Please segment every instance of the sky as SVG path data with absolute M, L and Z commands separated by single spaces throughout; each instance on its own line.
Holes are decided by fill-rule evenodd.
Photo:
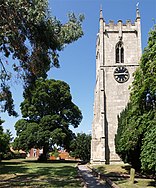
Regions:
M 106 23 L 113 19 L 116 24 L 118 20 L 122 20 L 124 24 L 127 20 L 131 20 L 134 24 L 136 16 L 136 5 L 139 1 L 139 7 L 141 18 L 142 42 L 142 50 L 147 46 L 148 34 L 153 27 L 156 22 L 156 0 L 49 0 L 49 8 L 52 16 L 56 16 L 62 23 L 67 23 L 67 15 L 69 12 L 73 12 L 77 15 L 83 12 L 85 19 L 82 25 L 84 33 L 84 36 L 77 41 L 65 47 L 63 51 L 59 53 L 60 69 L 52 68 L 48 74 L 50 79 L 62 80 L 69 84 L 73 101 L 79 108 L 83 115 L 83 119 L 81 123 L 78 128 L 72 129 L 75 133 L 82 132 L 86 133 L 90 133 L 92 128 L 93 112 L 94 95 L 95 79 L 95 57 L 96 37 L 98 32 L 99 26 L 99 15 L 100 7 L 102 7 L 103 12 L 103 16 Z M 13 96 L 15 104 L 15 108 L 19 114 L 18 118 L 8 116 L 7 113 L 1 113 L 1 119 L 5 120 L 5 123 L 3 123 L 4 130 L 9 129 L 15 138 L 16 133 L 14 127 L 16 121 L 21 118 L 20 109 L 19 107 L 21 102 L 23 101 L 22 94 L 22 85 L 18 84 L 19 85 L 13 84 L 11 86 L 13 92 Z

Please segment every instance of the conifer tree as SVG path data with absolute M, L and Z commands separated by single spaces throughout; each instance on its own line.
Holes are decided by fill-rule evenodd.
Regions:
M 124 162 L 128 162 L 137 170 L 142 170 L 146 172 L 155 174 L 156 170 L 156 138 L 155 134 L 156 120 L 156 26 L 150 31 L 149 35 L 148 44 L 143 53 L 141 59 L 139 68 L 136 71 L 134 75 L 134 80 L 132 84 L 131 90 L 130 101 L 126 108 L 121 112 L 118 123 L 118 128 L 116 138 L 115 136 L 116 151 Z

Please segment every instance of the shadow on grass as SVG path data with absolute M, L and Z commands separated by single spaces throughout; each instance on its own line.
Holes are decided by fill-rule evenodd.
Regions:
M 104 166 L 101 166 L 97 167 L 97 170 L 102 173 L 105 174 L 106 172 L 106 168 Z
M 56 161 L 45 163 L 40 163 L 36 161 L 24 161 L 17 163 L 19 162 L 13 163 L 15 162 L 2 162 L 0 165 L 0 175 L 2 175 L 0 178 L 0 188 L 13 187 L 66 187 L 81 187 L 80 182 L 77 175 L 77 169 L 73 166 L 76 166 L 71 164 L 71 160 L 68 166 L 67 162 L 63 161 L 64 163 Z M 3 179 L 3 173 L 7 178 L 8 179 Z
M 121 172 L 117 172 L 115 168 L 114 170 L 112 167 L 111 172 L 107 171 L 107 168 L 104 166 L 99 166 L 98 168 L 97 166 L 97 171 L 101 173 L 102 173 L 103 178 L 106 177 L 107 177 L 113 181 L 127 181 L 127 180 L 129 177 L 128 173 L 129 169 L 128 166 L 126 170 L 124 165 L 123 167 L 126 171 L 126 174 L 122 174 Z
M 81 187 L 79 179 L 71 177 L 65 178 L 58 177 L 54 176 L 48 176 L 43 179 L 39 179 L 39 177 L 40 176 L 36 175 L 35 176 L 31 174 L 32 175 L 28 174 L 30 175 L 24 175 L 15 177 L 10 179 L 6 181 L 1 181 L 0 184 L 0 188 L 9 187 L 9 188 L 14 186 L 17 187 L 27 186 L 30 187 L 63 187 Z
M 148 183 L 148 186 L 151 186 L 156 187 L 156 180 L 154 181 L 152 181 Z
M 62 160 L 64 159 L 60 160 L 62 159 L 58 160 L 49 160 L 45 161 L 35 160 L 30 159 L 27 159 L 23 160 L 23 162 L 32 163 L 32 162 L 35 163 L 82 163 L 84 162 L 73 160 Z
M 123 169 L 125 169 L 127 174 L 130 174 L 131 165 L 124 165 L 120 167 Z
M 9 162 L 0 162 L 0 174 L 10 174 L 23 173 L 27 171 L 28 169 L 28 168 L 23 166 L 22 163 L 23 162 L 13 162 L 7 161 Z

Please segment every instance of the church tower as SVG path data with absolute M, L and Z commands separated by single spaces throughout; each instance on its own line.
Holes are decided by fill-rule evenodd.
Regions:
M 138 7 L 137 6 L 136 15 L 136 19 L 134 23 L 129 20 L 127 20 L 125 24 L 120 20 L 116 24 L 112 21 L 106 24 L 102 14 L 102 8 L 100 11 L 99 27 L 99 31 L 97 35 L 96 50 L 96 82 L 94 94 L 94 114 L 92 126 L 91 156 L 91 163 L 103 164 L 109 164 L 115 162 L 120 162 L 121 160 L 115 151 L 115 135 L 117 131 L 118 121 L 117 117 L 120 113 L 125 107 L 129 99 L 129 87 L 133 80 L 133 74 L 137 67 L 142 54 L 141 47 L 141 31 L 140 16 Z

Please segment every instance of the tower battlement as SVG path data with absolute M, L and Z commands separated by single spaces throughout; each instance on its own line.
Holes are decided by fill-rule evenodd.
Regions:
M 106 27 L 116 26 L 120 25 L 121 22 L 121 25 L 129 27 L 130 26 L 135 26 L 136 25 L 136 21 L 134 22 L 133 22 L 129 19 L 127 20 L 126 21 L 124 24 L 122 20 L 118 20 L 116 24 L 114 21 L 115 20 L 109 20 L 109 22 L 110 23 L 106 24 Z
M 104 30 L 107 31 L 119 31 L 120 28 L 120 26 L 123 32 L 126 31 L 124 32 L 132 31 L 136 32 L 138 29 L 138 23 L 136 22 L 132 23 L 134 22 L 131 22 L 131 20 L 126 20 L 126 23 L 123 23 L 122 20 L 118 20 L 117 24 L 116 22 L 115 24 L 113 20 L 110 20 L 109 23 L 104 25 Z

